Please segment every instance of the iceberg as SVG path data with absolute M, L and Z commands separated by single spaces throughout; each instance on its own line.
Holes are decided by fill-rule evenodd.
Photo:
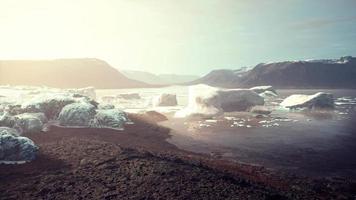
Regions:
M 35 145 L 33 141 L 28 138 L 19 136 L 19 133 L 14 129 L 6 127 L 0 127 L 0 163 L 19 163 L 34 160 L 38 151 L 38 147 Z
M 157 106 L 155 107 L 162 106 L 176 106 L 177 104 L 177 99 L 175 94 L 164 94 L 166 93 L 162 94 L 154 98 L 153 98 L 152 102 L 153 106 Z
M 213 116 L 221 114 L 224 112 L 247 111 L 251 107 L 264 104 L 264 99 L 255 92 L 249 89 L 222 89 L 200 84 L 201 85 L 189 86 L 189 97 L 188 106 L 182 110 L 178 111 L 175 116 L 178 117 L 184 117 L 197 115 L 200 116 Z
M 333 95 L 329 93 L 319 92 L 317 93 L 312 95 L 308 95 L 296 94 L 290 96 L 283 100 L 280 105 L 283 107 L 291 109 L 304 108 L 312 109 L 317 108 L 334 108 L 334 102 Z

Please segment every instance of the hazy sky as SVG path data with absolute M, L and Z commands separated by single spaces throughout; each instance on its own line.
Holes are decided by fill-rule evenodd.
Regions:
M 0 0 L 0 59 L 29 59 L 75 57 L 96 57 L 108 61 L 112 66 L 123 69 L 143 70 L 158 73 L 204 74 L 215 68 L 236 68 L 253 65 L 261 62 L 317 58 L 334 58 L 344 55 L 356 55 L 356 0 Z

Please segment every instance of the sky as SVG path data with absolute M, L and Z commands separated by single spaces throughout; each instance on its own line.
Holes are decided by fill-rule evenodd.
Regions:
M 335 58 L 346 55 L 356 56 L 356 0 L 217 0 L 15 0 L 0 0 L 0 59 L 40 59 L 93 57 L 105 60 L 111 65 L 119 69 L 141 70 L 156 73 L 169 73 L 203 75 L 214 69 L 226 68 L 235 69 L 246 66 L 253 66 L 262 62 L 308 59 Z

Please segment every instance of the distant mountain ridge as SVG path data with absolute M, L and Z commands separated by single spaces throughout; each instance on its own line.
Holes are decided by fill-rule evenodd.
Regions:
M 277 88 L 356 88 L 356 57 L 346 56 L 339 59 L 312 60 L 300 61 L 290 61 L 261 64 L 256 65 L 253 69 L 245 71 L 237 70 L 215 70 L 203 77 L 189 83 L 190 84 L 195 84 L 204 83 L 212 86 L 232 88 L 237 87 L 250 87 L 260 85 L 271 85 Z
M 143 82 L 150 84 L 157 85 L 165 85 L 178 84 L 183 83 L 190 82 L 199 78 L 199 76 L 189 75 L 168 74 L 159 74 L 157 75 L 149 72 L 132 70 L 120 70 L 121 74 L 122 73 L 129 78 Z
M 102 60 L 93 58 L 79 58 L 77 59 L 66 59 L 44 60 L 6 60 L 0 61 L 0 85 L 28 85 L 41 86 L 43 85 L 51 87 L 66 88 L 77 88 L 91 86 L 101 89 L 127 88 L 144 87 L 150 87 L 150 85 L 145 83 L 127 78 L 116 69 L 110 66 L 109 64 Z

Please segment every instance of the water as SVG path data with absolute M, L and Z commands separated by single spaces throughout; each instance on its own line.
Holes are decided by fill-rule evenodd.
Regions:
M 206 153 L 220 158 L 229 159 L 237 162 L 250 163 L 265 166 L 272 169 L 309 176 L 341 176 L 356 179 L 356 90 L 278 90 L 279 96 L 266 102 L 267 106 L 274 110 L 269 118 L 256 118 L 254 114 L 245 112 L 225 113 L 225 115 L 210 119 L 200 119 L 190 120 L 173 118 L 173 113 L 187 105 L 188 97 L 188 88 L 183 86 L 172 86 L 163 88 L 104 90 L 97 90 L 97 100 L 101 102 L 104 97 L 115 96 L 122 93 L 137 93 L 143 98 L 135 100 L 126 100 L 114 98 L 105 103 L 114 103 L 117 107 L 130 112 L 138 112 L 144 110 L 156 110 L 170 116 L 170 120 L 161 124 L 171 128 L 171 137 L 168 141 L 183 149 L 200 153 Z M 329 92 L 334 94 L 336 105 L 335 111 L 292 111 L 281 109 L 278 105 L 284 98 L 292 94 L 313 94 L 320 91 Z M 168 93 L 177 94 L 178 106 L 168 107 L 152 107 L 151 102 L 152 98 L 162 93 Z M 0 101 L 22 99 L 28 94 L 28 90 L 19 90 L 13 91 L 5 88 L 0 88 Z
M 339 176 L 356 179 L 356 90 L 278 90 L 279 96 L 275 99 L 267 101 L 267 105 L 275 110 L 270 117 L 258 119 L 253 114 L 240 112 L 236 113 L 227 113 L 223 116 L 205 120 L 200 119 L 190 120 L 170 118 L 167 122 L 161 124 L 172 128 L 172 136 L 168 141 L 183 149 L 201 153 L 205 153 L 239 162 L 262 165 L 272 169 L 308 176 Z M 336 101 L 336 108 L 332 111 L 292 111 L 281 109 L 277 106 L 284 98 L 292 94 L 313 94 L 320 91 L 333 93 Z M 98 91 L 98 96 L 112 94 L 136 92 L 143 96 L 144 101 L 149 101 L 152 97 L 161 93 L 177 93 L 179 105 L 173 108 L 152 108 L 148 104 L 126 103 L 126 110 L 135 110 L 154 109 L 164 112 L 173 112 L 185 106 L 188 98 L 188 89 L 184 87 L 170 87 L 163 88 Z

